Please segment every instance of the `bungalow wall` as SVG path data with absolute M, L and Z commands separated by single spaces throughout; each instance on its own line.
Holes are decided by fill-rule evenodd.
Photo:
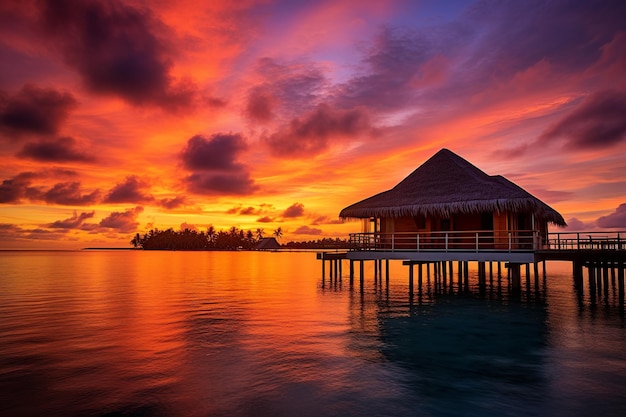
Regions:
M 531 225 L 532 221 L 532 215 L 528 213 L 490 212 L 470 214 L 459 213 L 454 214 L 449 218 L 443 218 L 438 216 L 418 217 L 407 216 L 395 218 L 382 218 L 370 224 L 377 224 L 377 231 L 382 234 L 376 246 L 387 248 L 406 249 L 412 249 L 417 247 L 417 234 L 420 234 L 420 248 L 445 248 L 445 233 L 435 233 L 449 231 L 460 232 L 449 235 L 448 248 L 472 250 L 474 248 L 476 232 L 480 231 L 479 240 L 481 248 L 508 249 L 509 245 L 509 232 L 512 233 L 512 248 L 517 249 L 523 246 L 530 246 L 532 239 Z M 536 229 L 547 231 L 547 224 L 535 224 Z M 524 226 L 527 232 L 517 232 L 520 224 Z M 391 237 L 394 233 L 394 240 L 392 245 Z

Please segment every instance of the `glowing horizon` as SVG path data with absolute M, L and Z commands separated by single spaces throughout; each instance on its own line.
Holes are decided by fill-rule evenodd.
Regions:
M 358 223 L 337 221 L 341 208 L 394 186 L 441 148 L 450 149 L 490 175 L 503 175 L 563 214 L 571 230 L 626 230 L 626 63 L 623 52 L 626 48 L 626 5 L 622 2 L 563 1 L 536 7 L 477 1 L 391 1 L 381 5 L 352 1 L 309 1 L 187 2 L 135 0 L 95 1 L 3 1 L 0 13 L 0 248 L 77 248 L 93 246 L 128 247 L 133 234 L 155 228 L 264 229 L 267 234 L 281 226 L 284 241 L 342 237 L 359 228 Z

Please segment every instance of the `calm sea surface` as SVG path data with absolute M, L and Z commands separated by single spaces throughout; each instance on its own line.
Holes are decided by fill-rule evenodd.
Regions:
M 574 289 L 569 263 L 547 263 L 547 277 L 525 284 L 521 296 L 510 296 L 505 276 L 499 286 L 497 275 L 481 289 L 473 269 L 468 287 L 451 286 L 425 281 L 422 295 L 409 296 L 407 267 L 392 261 L 390 282 L 375 283 L 372 265 L 366 266 L 365 286 L 361 292 L 358 276 L 352 289 L 347 275 L 341 282 L 321 280 L 321 266 L 314 253 L 85 251 L 69 252 L 15 252 L 0 252 L 0 414 L 4 416 L 519 416 L 626 416 L 626 336 L 624 306 L 620 304 L 616 283 L 610 273 L 604 285 L 591 293 L 586 276 L 582 294 Z

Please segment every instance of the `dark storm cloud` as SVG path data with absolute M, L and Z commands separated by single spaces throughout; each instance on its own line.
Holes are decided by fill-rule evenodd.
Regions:
M 295 218 L 300 217 L 304 215 L 304 205 L 301 203 L 294 203 L 294 204 L 290 206 L 286 209 L 285 210 L 282 215 L 285 218 Z
M 578 149 L 603 148 L 613 145 L 626 139 L 626 92 L 611 90 L 592 94 L 576 109 L 542 134 L 542 139 L 565 138 L 570 147 Z
M 75 229 L 80 227 L 83 223 L 86 220 L 94 217 L 96 211 L 86 212 L 82 212 L 79 216 L 75 210 L 72 217 L 63 220 L 59 220 L 52 223 L 47 227 L 51 228 L 70 229 Z
M 241 165 L 237 161 L 241 153 L 247 149 L 247 145 L 244 138 L 238 134 L 214 134 L 210 138 L 200 135 L 196 135 L 189 139 L 186 146 L 181 153 L 181 158 L 186 168 L 190 170 L 199 171 L 236 171 L 241 169 Z
M 186 107 L 192 104 L 197 92 L 194 84 L 190 80 L 175 81 L 170 74 L 173 63 L 165 45 L 156 34 L 168 29 L 146 9 L 134 7 L 118 1 L 48 0 L 43 2 L 41 18 L 46 35 L 58 45 L 67 64 L 77 70 L 87 88 L 93 92 L 103 94 L 114 94 L 134 105 L 157 105 L 169 110 L 174 110 Z
M 48 190 L 42 193 L 40 197 L 42 200 L 49 204 L 68 205 L 76 205 L 80 206 L 94 204 L 100 200 L 100 191 L 96 190 L 88 194 L 84 194 L 81 188 L 81 184 L 78 182 L 66 182 L 64 183 L 58 183 Z
M 614 212 L 606 216 L 603 216 L 597 219 L 596 223 L 599 227 L 606 228 L 619 228 L 623 229 L 626 228 L 626 202 L 618 206 Z
M 256 191 L 258 187 L 247 171 L 241 172 L 213 173 L 200 172 L 192 174 L 185 178 L 185 182 L 189 190 L 197 194 L 210 195 L 246 195 L 251 194 Z
M 117 185 L 110 191 L 103 201 L 105 203 L 142 203 L 154 201 L 154 197 L 146 192 L 146 189 L 150 187 L 146 182 L 141 180 L 137 176 L 131 175 L 126 178 L 124 182 Z
M 28 84 L 23 86 L 21 90 L 13 95 L 0 92 L 0 129 L 5 135 L 18 136 L 24 134 L 32 134 L 49 135 L 56 134 L 68 116 L 71 109 L 75 107 L 76 101 L 70 93 L 58 91 L 54 89 L 42 88 Z
M 18 157 L 31 159 L 46 162 L 91 162 L 95 161 L 95 157 L 81 150 L 77 145 L 76 140 L 71 137 L 60 137 L 53 140 L 45 140 L 37 142 L 30 142 L 25 144 L 22 149 L 17 155 Z
M 272 152 L 276 156 L 304 157 L 316 155 L 327 149 L 331 140 L 338 140 L 345 138 L 373 132 L 368 115 L 363 109 L 343 110 L 336 110 L 325 104 L 321 104 L 302 119 L 294 118 L 288 126 L 264 139 Z
M 103 228 L 114 229 L 119 232 L 123 232 L 125 233 L 135 231 L 139 225 L 137 218 L 144 210 L 140 205 L 134 208 L 128 209 L 122 212 L 112 212 L 111 214 L 100 221 L 99 226 Z

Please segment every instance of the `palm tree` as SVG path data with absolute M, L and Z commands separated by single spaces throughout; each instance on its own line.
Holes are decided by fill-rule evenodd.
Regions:
M 257 228 L 256 231 L 256 235 L 258 240 L 262 240 L 263 238 L 264 230 L 261 228 Z
M 283 236 L 283 232 L 281 227 L 279 227 L 275 230 L 274 230 L 273 234 L 277 240 L 281 240 L 279 239 Z
M 135 249 L 142 245 L 142 239 L 139 233 L 136 233 L 136 234 L 133 238 L 130 243 L 132 244 Z

